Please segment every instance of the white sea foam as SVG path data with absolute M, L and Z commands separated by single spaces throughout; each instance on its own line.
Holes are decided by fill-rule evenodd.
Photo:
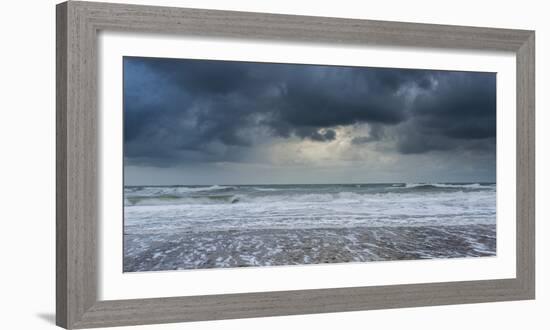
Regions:
M 125 239 L 125 266 L 126 271 L 247 266 L 331 262 L 383 260 L 409 258 L 457 257 L 491 255 L 495 253 L 494 235 L 496 220 L 496 186 L 489 184 L 388 184 L 382 185 L 258 186 L 147 187 L 133 187 L 125 189 L 124 225 Z
M 436 183 L 406 183 L 405 188 L 431 187 L 440 188 L 451 188 L 458 189 L 462 188 L 469 189 L 467 188 L 476 189 L 494 189 L 494 185 L 482 185 L 478 183 L 466 184 L 456 184 Z
M 372 227 L 389 226 L 459 225 L 474 224 L 494 224 L 496 215 L 495 192 L 490 190 L 481 190 L 470 192 L 456 191 L 451 193 L 415 194 L 407 193 L 361 194 L 350 192 L 315 194 L 300 194 L 253 196 L 233 196 L 214 198 L 187 198 L 184 203 L 178 199 L 143 205 L 137 204 L 125 208 L 125 230 L 129 232 L 174 232 L 180 230 L 206 231 L 260 228 L 315 228 L 368 226 Z
M 211 186 L 197 186 L 193 187 L 173 186 L 169 186 L 165 187 L 161 186 L 137 187 L 128 187 L 125 189 L 125 193 L 130 194 L 136 194 L 144 196 L 159 196 L 168 194 L 171 195 L 184 195 L 201 192 L 228 191 L 236 189 L 236 187 L 232 186 L 224 186 L 215 185 Z
M 277 191 L 281 189 L 272 188 L 268 188 L 256 187 L 251 188 L 257 191 Z

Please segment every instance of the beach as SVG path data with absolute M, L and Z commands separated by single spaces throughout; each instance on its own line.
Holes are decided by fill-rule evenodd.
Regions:
M 124 230 L 124 272 L 263 266 L 271 266 L 448 258 L 487 257 L 496 255 L 496 185 L 489 183 L 461 183 L 415 184 L 394 183 L 390 184 L 287 185 L 125 187 Z

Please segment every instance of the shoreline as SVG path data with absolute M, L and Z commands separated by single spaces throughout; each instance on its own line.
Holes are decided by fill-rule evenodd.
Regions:
M 336 228 L 278 229 L 252 229 L 213 231 L 187 231 L 174 234 L 124 234 L 124 272 L 159 271 L 187 269 L 200 269 L 317 264 L 380 261 L 436 259 L 492 256 L 496 256 L 496 224 L 475 224 L 473 225 L 360 227 Z

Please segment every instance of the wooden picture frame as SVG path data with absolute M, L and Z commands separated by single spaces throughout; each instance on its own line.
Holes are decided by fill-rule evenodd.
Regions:
M 439 25 L 239 12 L 71 1 L 57 5 L 57 92 L 56 233 L 56 323 L 65 328 L 80 328 L 223 319 L 437 305 L 532 299 L 535 294 L 535 31 Z M 267 292 L 106 301 L 98 301 L 97 245 L 98 241 L 98 188 L 97 33 L 104 30 L 207 36 L 302 42 L 324 42 L 361 45 L 366 44 L 460 49 L 514 51 L 517 58 L 517 153 L 516 278 L 489 280 Z

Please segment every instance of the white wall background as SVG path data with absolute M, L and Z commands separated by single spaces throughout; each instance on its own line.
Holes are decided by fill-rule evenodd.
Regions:
M 54 235 L 55 217 L 55 12 L 54 4 L 58 1 L 28 0 L 4 2 L 0 15 L 0 29 L 2 45 L 0 68 L 0 149 L 2 156 L 0 163 L 0 304 L 5 312 L 0 319 L 0 329 L 53 329 L 55 305 L 55 239 Z M 550 325 L 550 238 L 548 192 L 550 160 L 545 142 L 550 140 L 550 131 L 544 127 L 549 120 L 550 94 L 550 22 L 545 2 L 533 0 L 513 1 L 425 1 L 389 0 L 373 2 L 340 0 L 336 1 L 256 0 L 135 1 L 109 1 L 219 9 L 420 22 L 530 29 L 536 30 L 537 46 L 537 299 L 533 301 L 496 303 L 297 316 L 134 327 L 145 329 L 253 329 L 307 328 L 328 329 L 338 328 L 353 329 L 375 328 L 470 329 L 548 329 Z

